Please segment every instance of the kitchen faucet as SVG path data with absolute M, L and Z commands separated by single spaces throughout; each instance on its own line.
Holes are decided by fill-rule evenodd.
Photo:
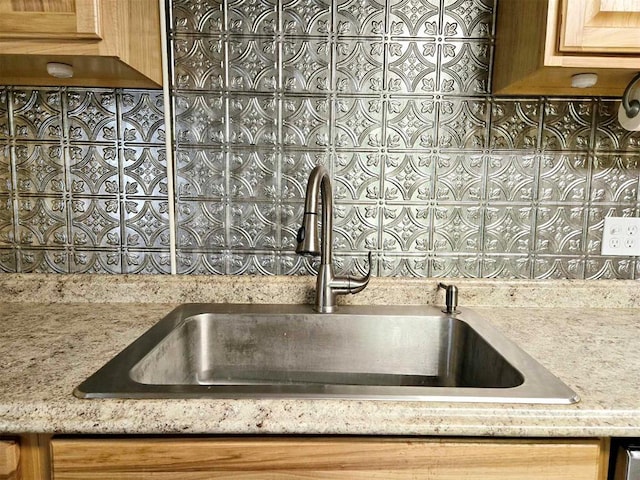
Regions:
M 329 313 L 335 311 L 337 295 L 358 293 L 366 287 L 370 279 L 371 269 L 371 251 L 369 255 L 369 271 L 365 277 L 357 278 L 349 276 L 345 277 L 336 277 L 333 270 L 332 255 L 333 233 L 333 203 L 331 182 L 329 173 L 324 166 L 316 166 L 309 175 L 305 199 L 305 209 L 302 224 L 298 232 L 296 253 L 303 255 L 316 256 L 320 255 L 321 261 L 317 276 L 315 306 L 315 310 L 322 313 Z M 318 218 L 319 192 L 322 203 L 321 243 L 318 233 Z

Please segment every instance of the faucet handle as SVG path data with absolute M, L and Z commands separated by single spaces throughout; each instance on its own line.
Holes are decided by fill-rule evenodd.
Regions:
M 368 254 L 368 271 L 366 275 L 366 278 L 370 278 L 372 269 L 372 251 L 369 251 Z

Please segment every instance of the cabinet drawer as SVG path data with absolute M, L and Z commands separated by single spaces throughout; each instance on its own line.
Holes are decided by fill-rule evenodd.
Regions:
M 440 439 L 312 438 L 237 437 L 233 438 L 188 438 L 76 439 L 54 438 L 52 442 L 54 480 L 93 478 L 114 480 L 179 478 L 185 480 L 206 479 L 379 479 L 476 480 L 567 480 L 598 480 L 601 470 L 603 446 L 600 440 L 551 441 Z

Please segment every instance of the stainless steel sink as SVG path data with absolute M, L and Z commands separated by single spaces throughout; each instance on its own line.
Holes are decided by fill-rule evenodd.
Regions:
M 279 397 L 380 399 L 435 401 L 569 403 L 578 401 L 575 393 L 481 317 L 466 309 L 456 315 L 447 315 L 432 307 L 340 307 L 339 313 L 325 314 L 314 313 L 308 306 L 268 305 L 190 304 L 177 308 L 75 389 L 74 395 L 83 398 L 254 398 Z

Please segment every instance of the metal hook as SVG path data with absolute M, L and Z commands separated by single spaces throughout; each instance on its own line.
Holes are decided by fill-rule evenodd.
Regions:
M 640 100 L 631 100 L 631 94 L 634 88 L 640 81 L 640 73 L 638 73 L 631 81 L 626 88 L 623 95 L 622 100 L 622 104 L 628 118 L 632 118 L 636 117 L 640 112 Z

